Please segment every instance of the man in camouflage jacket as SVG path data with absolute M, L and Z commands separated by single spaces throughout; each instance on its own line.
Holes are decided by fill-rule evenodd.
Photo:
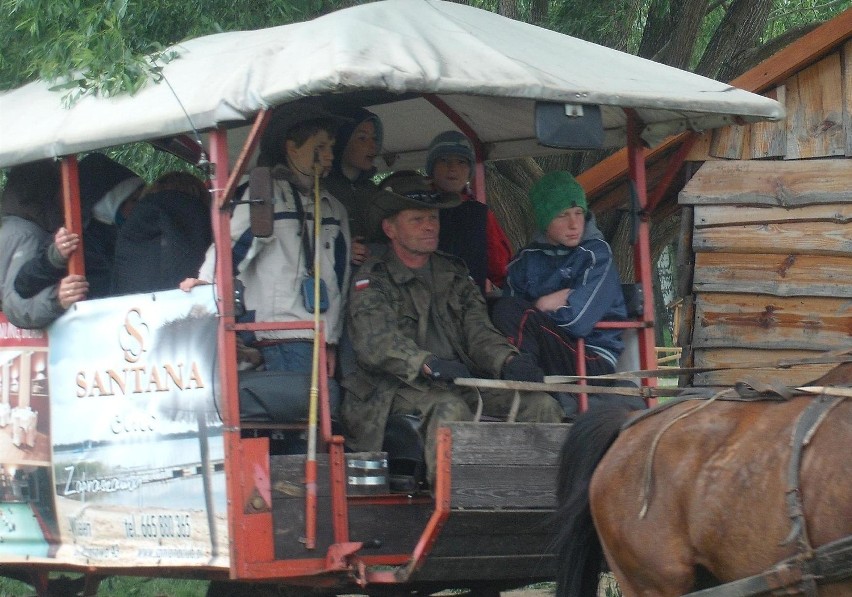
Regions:
M 458 205 L 458 199 L 451 194 L 432 192 L 427 180 L 417 175 L 384 182 L 384 191 L 374 202 L 374 216 L 391 242 L 385 253 L 367 260 L 353 279 L 347 323 L 358 363 L 357 370 L 342 382 L 347 391 L 341 411 L 349 448 L 359 451 L 380 451 L 388 415 L 396 412 L 421 416 L 428 476 L 434 483 L 437 428 L 446 422 L 472 420 L 478 403 L 476 390 L 452 385 L 454 378 L 474 376 L 529 381 L 543 381 L 543 373 L 528 356 L 522 355 L 495 329 L 489 319 L 483 297 L 471 278 L 463 260 L 436 251 L 438 239 L 438 209 Z M 523 393 L 517 417 L 519 421 L 561 422 L 561 408 L 551 396 L 543 392 Z M 483 411 L 493 415 L 507 415 L 514 393 L 507 391 L 482 391 Z

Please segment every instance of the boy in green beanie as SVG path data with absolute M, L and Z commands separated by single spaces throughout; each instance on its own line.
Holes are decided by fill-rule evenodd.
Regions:
M 546 375 L 576 375 L 577 338 L 584 338 L 586 343 L 586 368 L 588 376 L 614 373 L 616 361 L 623 349 L 620 330 L 594 328 L 597 322 L 603 320 L 626 320 L 626 311 L 619 278 L 613 264 L 611 249 L 596 226 L 582 188 L 569 172 L 558 171 L 546 174 L 534 185 L 529 194 L 539 231 L 531 244 L 522 249 L 509 265 L 505 297 L 496 304 L 492 316 L 494 323 L 522 353 L 530 353 Z M 559 395 L 567 416 L 576 411 L 576 402 L 571 395 Z

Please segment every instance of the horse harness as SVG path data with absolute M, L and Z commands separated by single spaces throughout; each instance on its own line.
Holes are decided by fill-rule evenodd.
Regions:
M 786 502 L 792 529 L 782 545 L 796 542 L 798 549 L 797 554 L 780 562 L 762 573 L 712 588 L 690 593 L 685 597 L 749 597 L 763 594 L 817 596 L 817 585 L 835 583 L 852 577 L 852 535 L 813 549 L 808 538 L 800 485 L 800 471 L 803 451 L 831 410 L 848 398 L 848 392 L 836 396 L 829 393 L 818 394 L 800 414 L 791 434 L 791 456 L 787 473 Z M 656 446 L 663 433 L 676 422 L 717 400 L 751 401 L 760 400 L 784 401 L 798 395 L 790 388 L 747 380 L 737 383 L 734 388 L 710 395 L 700 394 L 684 395 L 631 419 L 623 426 L 622 431 L 639 421 L 688 400 L 701 400 L 697 405 L 669 422 L 654 438 L 646 467 L 644 504 L 640 516 L 644 516 L 649 504 L 653 483 L 650 472 Z

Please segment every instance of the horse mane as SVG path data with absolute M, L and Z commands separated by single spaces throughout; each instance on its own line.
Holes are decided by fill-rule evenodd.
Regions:
M 557 584 L 556 597 L 580 597 L 596 594 L 603 563 L 603 551 L 594 526 L 590 510 L 589 487 L 593 472 L 607 451 L 619 435 L 622 425 L 630 417 L 631 409 L 622 405 L 601 405 L 579 416 L 569 432 L 560 454 L 556 493 L 557 505 L 553 520 L 558 529 L 556 541 L 557 567 Z

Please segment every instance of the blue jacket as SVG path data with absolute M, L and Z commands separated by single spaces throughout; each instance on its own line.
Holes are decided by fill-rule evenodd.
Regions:
M 542 234 L 537 235 L 533 242 L 521 250 L 508 266 L 507 294 L 532 302 L 559 289 L 571 288 L 566 305 L 553 312 L 548 313 L 559 327 L 572 337 L 585 339 L 587 348 L 609 360 L 614 365 L 623 348 L 620 330 L 593 328 L 597 322 L 603 320 L 626 320 L 626 311 L 619 277 L 613 263 L 611 249 L 592 218 L 586 222 L 583 236 L 579 245 L 573 248 L 550 244 Z

